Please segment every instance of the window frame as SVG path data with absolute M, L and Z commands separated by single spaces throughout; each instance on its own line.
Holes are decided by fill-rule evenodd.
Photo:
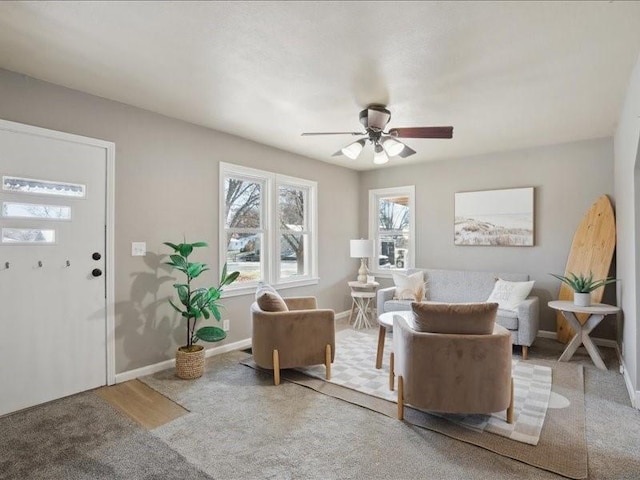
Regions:
M 259 282 L 268 283 L 277 288 L 289 288 L 319 284 L 318 271 L 317 211 L 317 182 L 224 162 L 220 162 L 219 179 L 219 266 L 221 271 L 227 257 L 227 233 L 256 231 L 262 234 L 260 260 L 262 280 L 240 284 L 236 283 L 225 287 L 224 296 L 229 297 L 254 293 Z M 306 190 L 306 200 L 302 234 L 308 235 L 310 247 L 309 251 L 311 258 L 305 257 L 305 264 L 309 269 L 309 274 L 302 276 L 295 276 L 291 278 L 281 278 L 281 235 L 283 231 L 280 226 L 279 207 L 279 186 L 286 186 Z M 227 229 L 225 211 L 225 180 L 229 177 L 245 179 L 263 184 L 261 195 L 261 229 L 241 228 Z
M 393 273 L 404 273 L 411 268 L 415 268 L 415 247 L 416 243 L 415 232 L 415 185 L 403 186 L 369 190 L 369 216 L 368 221 L 369 237 L 374 243 L 374 247 L 373 256 L 368 259 L 369 263 L 369 271 L 376 276 L 383 277 L 391 277 Z M 396 268 L 380 269 L 378 263 L 378 258 L 381 253 L 379 245 L 380 230 L 379 227 L 379 202 L 381 198 L 404 196 L 408 197 L 409 219 L 409 236 L 407 252 L 409 260 L 402 269 Z

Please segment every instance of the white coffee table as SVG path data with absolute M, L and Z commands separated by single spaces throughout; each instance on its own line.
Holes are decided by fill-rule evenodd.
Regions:
M 606 315 L 618 313 L 620 309 L 619 307 L 600 303 L 586 307 L 576 306 L 572 301 L 558 301 L 549 301 L 548 306 L 553 309 L 560 311 L 565 318 L 576 333 L 569 343 L 559 359 L 559 361 L 569 361 L 579 346 L 583 343 L 594 364 L 600 369 L 605 370 L 607 369 L 601 357 L 597 348 L 588 335 L 603 319 Z M 590 315 L 583 325 L 576 317 L 576 313 Z
M 409 322 L 413 315 L 413 311 L 395 311 L 391 312 L 386 312 L 378 316 L 379 329 L 378 342 L 375 368 L 380 369 L 382 365 L 382 360 L 387 327 L 388 328 L 393 328 L 393 319 L 394 315 L 399 315 L 405 318 Z

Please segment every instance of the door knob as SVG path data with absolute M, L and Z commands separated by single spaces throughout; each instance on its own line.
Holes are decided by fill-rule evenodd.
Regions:
M 101 254 L 97 252 L 96 252 L 92 254 L 92 259 L 97 261 L 101 259 Z
M 102 270 L 101 270 L 97 268 L 95 269 L 93 269 L 92 272 L 91 272 L 94 277 L 100 277 L 102 274 Z

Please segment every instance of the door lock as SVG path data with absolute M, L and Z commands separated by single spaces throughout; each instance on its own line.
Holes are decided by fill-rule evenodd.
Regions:
M 94 252 L 92 255 L 92 259 L 97 261 L 101 259 L 101 254 L 97 252 Z
M 92 272 L 91 271 L 93 277 L 100 277 L 102 274 L 102 270 L 101 270 L 97 268 L 95 269 L 93 269 Z

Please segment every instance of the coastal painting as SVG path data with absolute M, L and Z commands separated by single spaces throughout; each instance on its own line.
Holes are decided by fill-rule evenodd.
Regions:
M 454 244 L 467 246 L 471 245 L 480 246 L 534 246 L 534 187 L 455 193 L 454 220 Z

